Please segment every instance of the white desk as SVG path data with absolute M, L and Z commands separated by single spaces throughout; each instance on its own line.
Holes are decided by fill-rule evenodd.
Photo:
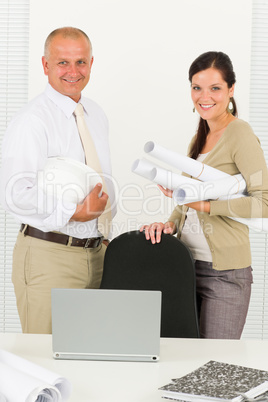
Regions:
M 161 393 L 157 388 L 168 383 L 173 378 L 179 377 L 197 368 L 210 360 L 214 360 L 257 368 L 268 371 L 268 341 L 250 340 L 245 341 L 190 339 L 161 339 L 160 361 L 156 363 L 104 362 L 86 361 L 57 361 L 52 358 L 52 348 L 51 335 L 2 334 L 0 336 L 0 347 L 53 371 L 69 379 L 73 386 L 73 391 L 69 402 L 162 402 Z

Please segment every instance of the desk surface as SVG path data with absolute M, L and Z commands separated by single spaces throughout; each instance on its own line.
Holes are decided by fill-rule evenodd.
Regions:
M 204 364 L 210 360 L 214 360 L 261 369 L 268 371 L 268 341 L 254 340 L 227 340 L 185 339 L 161 339 L 160 354 L 160 361 L 155 363 L 108 362 L 88 361 L 55 361 L 52 356 L 52 342 L 51 335 L 12 334 L 0 333 L 0 347 L 53 371 L 69 379 L 73 387 L 73 391 L 69 401 L 76 402 L 162 402 L 161 393 L 158 388 L 169 382 L 173 378 L 182 376 Z

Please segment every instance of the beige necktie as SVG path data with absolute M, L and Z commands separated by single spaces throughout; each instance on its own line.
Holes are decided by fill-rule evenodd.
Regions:
M 85 154 L 86 164 L 97 172 L 101 176 L 103 184 L 103 191 L 107 193 L 107 188 L 106 184 L 101 167 L 98 155 L 92 138 L 84 118 L 84 110 L 82 104 L 79 102 L 74 112 L 78 129 Z M 111 221 L 111 206 L 109 198 L 104 211 L 99 217 L 98 220 L 98 229 L 106 239 L 110 231 Z

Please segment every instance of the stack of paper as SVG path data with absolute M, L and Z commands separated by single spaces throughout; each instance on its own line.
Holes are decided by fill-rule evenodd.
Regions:
M 6 351 L 0 349 L 0 402 L 49 402 L 47 401 L 58 402 L 65 401 L 69 398 L 71 391 L 71 383 L 66 379 L 53 372 L 20 357 Z
M 159 388 L 162 392 L 162 397 L 164 398 L 182 401 L 189 401 L 204 402 L 213 401 L 223 402 L 262 401 L 268 401 L 268 372 L 256 369 L 224 363 L 213 361 L 209 362 L 192 372 L 183 377 L 177 379 L 173 379 L 171 383 Z

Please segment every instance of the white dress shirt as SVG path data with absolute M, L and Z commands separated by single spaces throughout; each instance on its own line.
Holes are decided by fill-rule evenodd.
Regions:
M 21 223 L 28 224 L 45 232 L 52 231 L 58 231 L 77 238 L 98 237 L 97 219 L 85 222 L 69 222 L 76 209 L 76 203 L 66 202 L 44 194 L 37 185 L 37 173 L 43 170 L 48 157 L 63 156 L 85 163 L 85 157 L 73 112 L 77 104 L 72 99 L 57 92 L 48 84 L 45 92 L 34 99 L 28 104 L 14 117 L 9 125 L 4 138 L 2 148 L 2 164 L 0 186 L 0 196 L 3 207 L 9 212 Z M 85 119 L 93 139 L 105 177 L 111 177 L 111 166 L 108 136 L 108 121 L 102 109 L 93 101 L 82 96 L 79 102 L 83 105 L 85 112 Z M 110 198 L 112 207 L 112 215 L 116 213 L 114 187 L 112 180 L 107 180 L 108 194 Z

